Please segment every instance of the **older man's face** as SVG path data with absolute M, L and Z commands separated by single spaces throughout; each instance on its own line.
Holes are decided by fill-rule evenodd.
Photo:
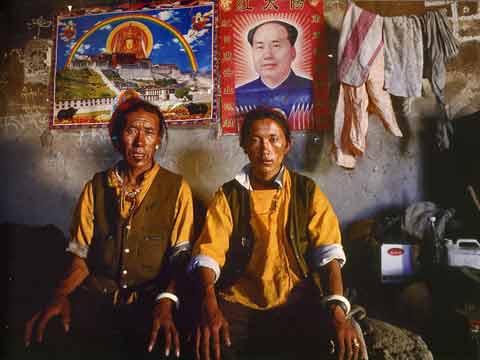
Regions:
M 124 158 L 130 169 L 141 173 L 151 168 L 153 164 L 155 151 L 155 147 L 161 143 L 160 132 L 160 121 L 156 115 L 143 110 L 139 110 L 128 114 L 127 113 L 125 127 L 121 135 L 121 147 Z
M 295 48 L 289 43 L 287 30 L 281 25 L 273 23 L 269 23 L 264 25 L 257 29 L 253 37 L 252 48 L 253 61 L 256 71 L 267 86 L 271 87 L 275 87 L 279 85 L 287 78 L 290 71 L 292 62 L 295 58 L 296 54 Z

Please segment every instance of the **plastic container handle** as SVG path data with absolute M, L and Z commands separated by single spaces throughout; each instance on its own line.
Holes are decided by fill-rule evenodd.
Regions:
M 456 243 L 457 247 L 459 247 L 463 244 L 474 244 L 478 247 L 480 248 L 480 244 L 477 240 L 473 239 L 458 239 Z

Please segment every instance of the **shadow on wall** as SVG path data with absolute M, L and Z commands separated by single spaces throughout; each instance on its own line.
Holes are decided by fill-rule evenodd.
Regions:
M 58 223 L 57 203 L 70 204 L 74 203 L 74 195 L 64 191 L 58 183 L 48 180 L 60 175 L 56 166 L 49 169 L 42 169 L 45 156 L 42 149 L 33 142 L 39 138 L 26 139 L 9 136 L 8 140 L 3 138 L 0 145 L 0 172 L 5 175 L 0 178 L 0 186 L 4 192 L 0 208 L 1 219 L 8 220 L 14 219 L 15 222 L 28 224 L 41 222 L 50 223 Z M 55 173 L 48 174 L 49 170 Z
M 459 195 L 455 187 L 457 175 L 452 167 L 449 151 L 439 151 L 436 145 L 434 137 L 435 125 L 437 121 L 436 114 L 432 114 L 421 119 L 424 124 L 425 128 L 424 132 L 420 135 L 422 139 L 420 143 L 422 147 L 420 154 L 420 160 L 423 171 L 423 181 L 424 195 L 425 199 L 430 200 L 436 203 L 441 204 L 449 203 L 450 197 Z
M 398 125 L 403 135 L 403 136 L 400 140 L 400 153 L 403 155 L 408 155 L 409 143 L 411 142 L 413 130 L 408 120 L 408 118 L 411 112 L 410 105 L 410 99 L 391 95 L 392 103 L 393 108 L 395 113 Z
M 33 224 L 55 223 L 66 230 L 70 221 L 73 210 L 84 183 L 93 177 L 94 172 L 100 171 L 115 163 L 115 151 L 112 146 L 104 141 L 91 141 L 85 140 L 85 134 L 66 132 L 56 136 L 50 141 L 41 141 L 38 136 L 21 136 L 20 130 L 16 130 L 17 134 L 4 135 L 0 145 L 0 171 L 7 176 L 0 177 L 0 185 L 4 192 L 2 202 L 0 206 L 0 220 L 12 221 L 16 223 Z
M 325 154 L 328 154 L 329 150 L 328 148 L 330 136 L 324 132 L 317 134 L 293 134 L 292 139 L 292 147 L 285 160 L 286 165 L 291 169 L 302 172 L 313 172 L 320 167 Z
M 174 160 L 175 172 L 184 176 L 191 186 L 195 185 L 194 196 L 199 200 L 206 202 L 206 197 L 201 195 L 208 193 L 210 188 L 208 183 L 208 171 L 213 168 L 215 169 L 223 166 L 219 163 L 215 163 L 215 154 L 211 154 L 207 149 L 198 147 L 183 148 L 182 151 L 176 154 Z M 164 165 L 169 168 L 170 164 Z

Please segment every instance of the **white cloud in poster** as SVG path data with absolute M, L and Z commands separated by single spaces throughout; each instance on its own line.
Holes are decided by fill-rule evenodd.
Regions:
M 198 44 L 199 39 L 208 33 L 209 29 L 203 29 L 199 31 L 198 31 L 191 29 L 189 31 L 184 37 L 189 44 L 193 47 Z
M 158 18 L 163 21 L 167 21 L 172 17 L 173 13 L 170 11 L 161 11 L 155 16 Z
M 177 22 L 181 22 L 181 18 L 177 16 L 176 15 L 174 11 L 162 11 L 154 15 L 154 16 L 163 21 L 171 23 Z
M 83 54 L 88 50 L 92 47 L 91 46 L 90 44 L 85 44 L 85 43 L 81 45 L 80 46 L 77 50 L 77 53 L 82 54 Z

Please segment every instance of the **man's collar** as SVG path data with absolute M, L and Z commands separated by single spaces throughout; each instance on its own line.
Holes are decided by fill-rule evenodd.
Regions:
M 123 178 L 124 174 L 122 173 L 123 169 L 126 165 L 124 160 L 120 160 L 111 168 L 107 172 L 107 182 L 110 187 L 122 187 L 124 179 Z M 156 176 L 160 167 L 158 163 L 154 159 L 152 168 L 146 171 L 142 176 L 141 187 L 145 182 L 146 180 L 154 176 Z
M 272 90 L 277 88 L 284 83 L 294 74 L 292 69 L 290 67 L 290 70 L 287 76 L 275 86 L 273 87 L 272 87 L 268 85 L 262 80 L 261 75 L 259 78 L 262 83 L 268 88 Z
M 241 171 L 235 176 L 235 180 L 240 183 L 243 187 L 250 191 L 253 190 L 250 179 L 250 172 L 251 168 L 250 164 L 247 164 L 247 165 L 243 167 Z M 284 188 L 283 187 L 283 183 L 284 175 L 286 167 L 283 164 L 280 170 L 273 180 L 273 183 L 280 189 Z

